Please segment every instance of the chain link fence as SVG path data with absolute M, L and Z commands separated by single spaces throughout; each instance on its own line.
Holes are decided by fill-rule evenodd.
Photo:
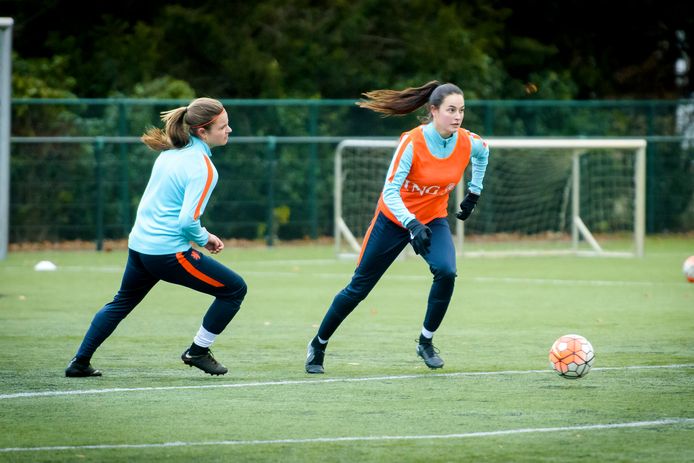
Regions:
M 12 123 L 10 175 L 9 242 L 14 243 L 77 240 L 94 241 L 98 249 L 105 239 L 126 239 L 155 157 L 138 139 L 149 126 L 160 126 L 159 112 L 189 103 L 181 100 L 95 99 L 13 99 L 12 104 Z M 221 177 L 203 218 L 204 225 L 221 237 L 266 241 L 270 246 L 278 240 L 315 239 L 333 234 L 333 158 L 336 145 L 345 138 L 393 139 L 418 123 L 418 114 L 385 118 L 357 107 L 352 100 L 221 100 L 228 111 L 233 132 L 228 145 L 213 149 L 213 160 Z M 646 233 L 685 232 L 694 230 L 694 100 L 667 101 L 534 101 L 467 101 L 464 127 L 484 137 L 635 137 L 648 139 Z

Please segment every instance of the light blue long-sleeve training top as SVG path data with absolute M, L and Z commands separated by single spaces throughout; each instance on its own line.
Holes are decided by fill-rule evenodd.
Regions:
M 150 178 L 138 207 L 135 223 L 129 237 L 129 248 L 144 254 L 157 255 L 170 254 L 185 251 L 190 248 L 190 241 L 202 247 L 208 242 L 209 234 L 205 228 L 201 226 L 200 219 L 218 179 L 218 173 L 211 161 L 211 151 L 208 145 L 194 135 L 188 145 L 180 149 L 172 149 L 161 152 L 154 164 Z
M 396 149 L 387 174 L 383 190 L 383 201 L 397 219 L 405 226 L 416 217 L 406 207 L 400 195 L 400 190 L 410 171 L 413 157 L 413 148 L 411 140 L 406 147 L 397 166 L 395 166 L 398 149 Z M 474 134 L 470 133 L 470 139 L 472 146 L 470 161 L 472 168 L 472 177 L 467 186 L 470 192 L 480 195 L 483 188 L 483 180 L 488 162 L 489 152 L 487 143 L 482 139 Z M 451 155 L 457 142 L 458 131 L 448 138 L 443 138 L 436 130 L 432 121 L 423 127 L 423 132 L 427 147 L 434 156 L 444 159 Z M 392 174 L 394 168 L 395 174 L 392 181 L 388 181 Z

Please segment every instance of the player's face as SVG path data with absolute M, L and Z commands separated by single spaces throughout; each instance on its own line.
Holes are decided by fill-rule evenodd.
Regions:
M 435 127 L 437 131 L 442 137 L 446 138 L 450 136 L 461 127 L 464 116 L 465 107 L 465 103 L 463 95 L 457 94 L 453 94 L 446 96 L 439 107 L 432 107 L 432 114 Z
M 211 148 L 225 145 L 228 141 L 228 137 L 232 130 L 229 125 L 228 113 L 224 110 L 223 113 L 214 121 L 212 125 L 201 134 L 202 138 L 207 144 Z

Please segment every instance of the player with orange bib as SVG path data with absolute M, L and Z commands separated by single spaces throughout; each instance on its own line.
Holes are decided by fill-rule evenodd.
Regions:
M 112 333 L 120 322 L 139 304 L 150 290 L 161 280 L 184 286 L 216 297 L 208 309 L 190 347 L 180 357 L 185 364 L 196 367 L 211 375 L 223 375 L 229 370 L 212 356 L 209 348 L 217 337 L 226 327 L 238 311 L 247 291 L 246 284 L 240 276 L 222 264 L 192 248 L 191 241 L 215 255 L 224 249 L 224 242 L 201 226 L 200 219 L 218 179 L 218 173 L 211 160 L 211 148 L 226 145 L 231 130 L 227 113 L 219 101 L 208 98 L 198 98 L 186 106 L 163 112 L 164 130 L 152 128 L 143 135 L 142 140 L 149 148 L 161 152 L 154 164 L 151 175 L 137 210 L 137 216 L 128 241 L 129 255 L 120 288 L 113 300 L 105 305 L 96 314 L 76 354 L 64 371 L 67 377 L 101 376 L 102 372 L 91 366 L 91 359 L 95 351 Z
M 426 104 L 428 113 L 425 123 L 403 134 L 393 157 L 373 219 L 365 236 L 356 270 L 349 284 L 337 294 L 324 317 L 315 337 L 309 342 L 305 367 L 306 373 L 324 373 L 324 359 L 328 341 L 343 321 L 369 293 L 407 244 L 411 244 L 416 254 L 421 255 L 429 266 L 433 279 L 425 315 L 416 351 L 430 369 L 442 368 L 444 363 L 433 344 L 433 336 L 443 320 L 451 299 L 457 274 L 455 248 L 447 219 L 449 194 L 460 181 L 467 166 L 471 164 L 472 176 L 467 193 L 456 215 L 458 219 L 465 220 L 470 216 L 480 196 L 489 155 L 487 144 L 478 136 L 462 128 L 465 106 L 463 91 L 455 84 L 432 81 L 420 87 L 401 90 L 378 90 L 365 93 L 366 100 L 360 101 L 359 106 L 387 115 L 402 115 L 410 113 Z

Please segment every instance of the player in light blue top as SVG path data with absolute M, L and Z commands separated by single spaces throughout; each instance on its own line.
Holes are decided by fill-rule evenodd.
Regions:
M 188 145 L 183 148 L 163 151 L 156 160 L 151 177 L 142 197 L 137 214 L 137 219 L 129 237 L 129 248 L 141 253 L 158 255 L 184 251 L 190 248 L 191 241 L 202 247 L 208 242 L 209 234 L 200 222 L 200 217 L 218 180 L 218 173 L 210 161 L 211 153 L 210 147 L 198 137 L 191 137 Z
M 96 314 L 76 354 L 64 371 L 67 377 L 101 376 L 101 372 L 91 366 L 91 358 L 96 350 L 160 280 L 188 287 L 216 297 L 207 311 L 192 344 L 181 356 L 183 362 L 213 375 L 223 375 L 229 370 L 212 356 L 209 347 L 237 313 L 247 291 L 246 284 L 240 276 L 222 264 L 192 248 L 191 242 L 215 254 L 224 249 L 224 242 L 201 226 L 200 219 L 218 179 L 218 174 L 211 160 L 211 148 L 226 145 L 230 131 L 227 112 L 219 101 L 208 98 L 198 98 L 186 106 L 163 112 L 164 130 L 152 128 L 143 135 L 142 141 L 153 150 L 160 151 L 138 209 L 135 223 L 129 237 L 129 254 L 120 289 L 112 301 L 103 306 Z

